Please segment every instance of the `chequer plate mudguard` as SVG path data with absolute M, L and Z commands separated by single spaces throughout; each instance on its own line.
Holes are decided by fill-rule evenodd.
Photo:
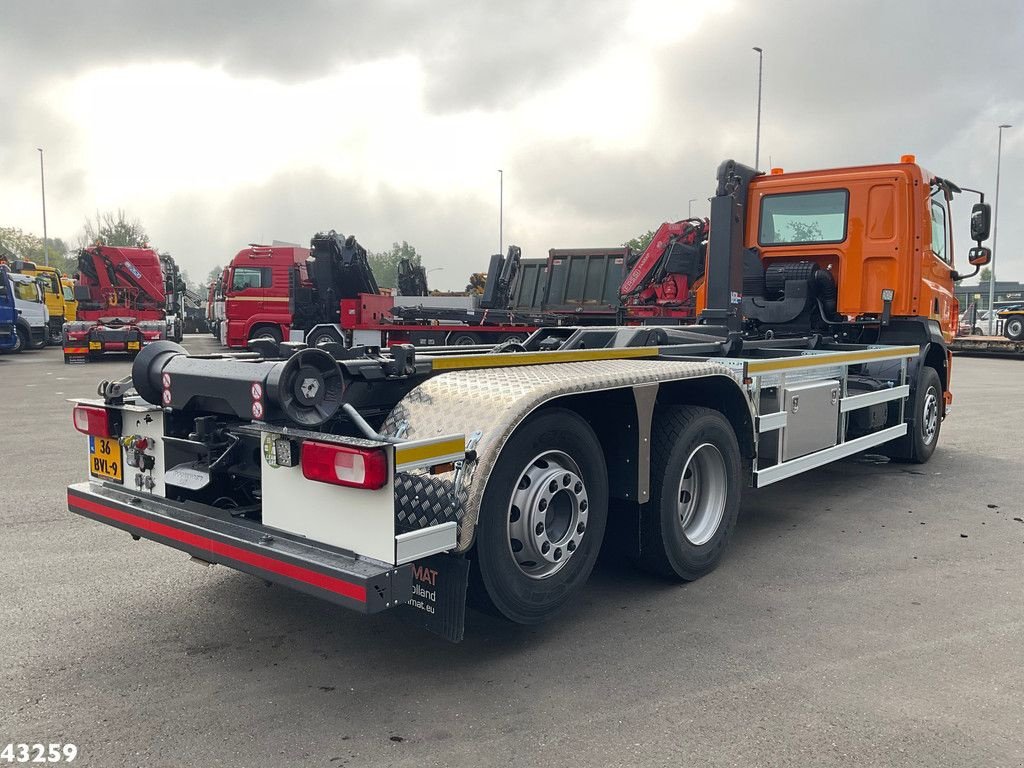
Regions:
M 403 437 L 414 440 L 455 433 L 481 434 L 475 446 L 477 460 L 468 463 L 454 499 L 456 475 L 454 471 L 432 476 L 423 471 L 396 476 L 396 509 L 400 522 L 407 517 L 411 528 L 448 519 L 459 521 L 458 552 L 467 551 L 472 544 L 486 482 L 505 443 L 519 424 L 541 405 L 568 395 L 662 383 L 716 375 L 729 380 L 728 385 L 739 387 L 734 372 L 719 364 L 703 362 L 647 360 L 605 360 L 516 367 L 501 367 L 454 371 L 433 377 L 414 389 L 391 411 L 381 431 L 393 435 L 404 426 Z

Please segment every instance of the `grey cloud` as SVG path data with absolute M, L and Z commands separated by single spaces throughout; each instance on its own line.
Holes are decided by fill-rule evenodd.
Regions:
M 1019 126 L 1005 136 L 1000 222 L 1000 277 L 1024 278 L 1024 217 L 1019 216 L 1024 159 L 1024 68 L 1017 62 L 1024 47 L 1024 7 L 1013 0 L 976 4 L 945 0 L 896 3 L 880 0 L 845 3 L 790 0 L 772 3 L 740 2 L 732 13 L 711 15 L 700 29 L 657 55 L 653 121 L 636 127 L 654 135 L 646 147 L 624 150 L 598 149 L 584 141 L 517 145 L 503 161 L 507 185 L 506 230 L 536 255 L 555 245 L 613 244 L 686 212 L 686 200 L 711 194 L 715 167 L 725 156 L 752 162 L 756 58 L 750 46 L 765 47 L 765 107 L 761 160 L 795 169 L 889 161 L 912 151 L 935 172 L 994 193 L 996 124 L 1006 121 Z M 559 3 L 530 0 L 513 4 L 384 2 L 378 3 L 142 3 L 97 0 L 87 3 L 7 2 L 0 37 L 0 83 L 12 108 L 0 128 L 0 164 L 15 177 L 32 174 L 32 147 L 40 134 L 73 165 L 73 132 L 67 125 L 48 125 L 29 97 L 38 78 L 73 74 L 103 63 L 179 60 L 221 65 L 233 74 L 297 82 L 320 76 L 343 64 L 405 53 L 418 57 L 425 67 L 428 110 L 494 110 L 580 70 L 620 38 L 625 6 L 616 2 Z M 173 200 L 161 211 L 138 211 L 159 240 L 188 260 L 221 261 L 249 238 L 303 239 L 322 226 L 348 228 L 376 248 L 406 238 L 448 270 L 473 271 L 493 247 L 496 213 L 489 203 L 437 190 L 430 196 L 392 188 L 370 199 L 352 185 L 313 172 L 296 172 L 217 200 Z M 608 103 L 607 120 L 631 121 L 641 112 L 635 104 Z
M 194 277 L 204 276 L 214 264 L 224 263 L 249 242 L 268 242 L 275 239 L 306 244 L 315 232 L 332 229 L 356 236 L 369 251 L 386 249 L 395 241 L 407 240 L 415 246 L 431 267 L 442 267 L 445 274 L 431 274 L 431 283 L 463 289 L 470 272 L 485 270 L 488 256 L 494 247 L 494 218 L 490 206 L 474 198 L 446 197 L 408 193 L 384 186 L 371 196 L 361 186 L 314 169 L 277 174 L 265 183 L 242 191 L 225 200 L 213 200 L 205 196 L 181 196 L 171 199 L 160 210 L 147 213 L 143 219 L 154 242 L 171 250 L 181 265 Z

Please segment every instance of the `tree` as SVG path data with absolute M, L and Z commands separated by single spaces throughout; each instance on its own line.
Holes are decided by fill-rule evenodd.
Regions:
M 795 221 L 791 221 L 786 224 L 791 231 L 791 235 L 786 242 L 813 242 L 822 240 L 823 236 L 820 224 L 816 221 L 807 222 Z
M 623 245 L 631 249 L 632 253 L 636 256 L 640 255 L 644 252 L 651 242 L 655 234 L 655 230 L 650 230 L 645 233 L 626 241 Z
M 990 267 L 985 267 L 980 270 L 979 277 L 979 282 L 988 283 L 992 278 L 992 272 Z
M 206 280 L 206 284 L 215 283 L 220 277 L 222 273 L 224 268 L 220 265 L 216 265 L 208 274 Z
M 368 253 L 368 260 L 378 286 L 382 288 L 395 288 L 397 284 L 397 270 L 399 261 L 404 258 L 408 258 L 414 266 L 421 266 L 421 257 L 413 246 L 409 245 L 405 240 L 400 243 L 395 242 L 389 251 L 375 253 Z
M 61 238 L 47 238 L 44 245 L 43 239 L 32 233 L 23 232 L 20 228 L 8 227 L 0 227 L 0 246 L 2 246 L 19 258 L 34 262 L 41 265 L 48 263 L 62 272 L 68 274 L 73 274 L 77 269 L 77 257 L 74 253 L 69 255 L 66 243 Z
M 479 296 L 483 294 L 486 284 L 487 277 L 486 273 L 477 272 L 471 274 L 467 285 L 465 289 L 466 293 Z
M 83 247 L 97 243 L 111 246 L 132 247 L 143 247 L 149 245 L 149 238 L 138 218 L 129 218 L 123 209 L 119 209 L 115 212 L 96 213 L 95 221 L 87 219 L 79 238 L 80 243 Z

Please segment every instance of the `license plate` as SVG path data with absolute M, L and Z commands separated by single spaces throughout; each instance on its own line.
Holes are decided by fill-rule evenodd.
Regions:
M 140 350 L 140 342 L 136 341 L 129 341 L 127 344 L 127 348 L 130 350 Z
M 95 477 L 113 481 L 119 483 L 123 483 L 123 476 L 122 455 L 120 443 L 115 439 L 89 436 L 89 454 L 90 474 Z
M 100 350 L 102 346 L 101 342 L 95 341 L 90 341 L 88 345 L 90 350 Z

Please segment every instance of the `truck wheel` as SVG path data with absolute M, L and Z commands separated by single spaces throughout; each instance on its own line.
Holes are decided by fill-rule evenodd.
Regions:
M 499 339 L 499 343 L 512 342 L 522 344 L 526 339 L 527 335 L 525 332 L 521 333 L 517 333 L 516 332 L 503 334 Z
M 259 326 L 250 331 L 249 340 L 260 339 L 270 339 L 277 343 L 282 342 L 282 335 L 280 329 L 275 326 Z
M 692 581 L 704 576 L 717 566 L 737 521 L 741 493 L 740 486 L 741 462 L 736 436 L 728 420 L 719 412 L 708 408 L 689 406 L 672 406 L 656 411 L 651 458 L 651 500 L 646 506 L 641 523 L 640 564 L 647 569 L 661 575 Z
M 307 338 L 307 344 L 311 347 L 317 347 L 323 343 L 343 343 L 339 333 L 333 329 L 315 329 Z
M 539 623 L 557 612 L 586 583 L 600 550 L 607 517 L 608 481 L 603 452 L 594 431 L 579 415 L 566 409 L 550 408 L 531 417 L 517 429 L 502 450 L 485 488 L 477 529 L 472 583 L 474 600 L 519 624 Z
M 33 349 L 41 349 L 47 346 L 48 340 L 45 334 L 36 342 L 29 345 Z
M 16 339 L 15 346 L 10 350 L 12 354 L 21 352 L 25 349 L 29 347 L 29 336 L 22 328 L 18 327 L 16 329 Z
M 1024 339 L 1024 316 L 1011 316 L 1004 323 L 1004 335 L 1011 340 L 1016 341 Z
M 480 336 L 471 332 L 467 332 L 457 331 L 450 334 L 447 341 L 449 346 L 461 346 L 478 345 L 482 343 Z
M 935 369 L 927 366 L 922 368 L 913 404 L 913 422 L 909 436 L 910 455 L 906 458 L 911 463 L 921 464 L 929 460 L 937 447 L 942 421 L 942 402 L 943 396 L 939 375 Z

